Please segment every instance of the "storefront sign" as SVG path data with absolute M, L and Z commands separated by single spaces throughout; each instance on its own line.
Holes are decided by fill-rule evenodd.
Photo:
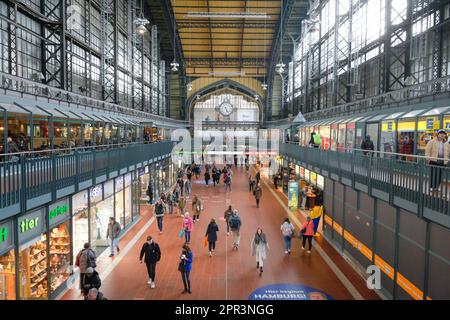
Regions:
M 8 250 L 13 244 L 12 222 L 13 221 L 10 221 L 5 223 L 0 224 L 0 253 L 1 255 L 4 250 Z
M 60 223 L 70 217 L 70 207 L 68 198 L 63 200 L 59 201 L 49 206 L 49 212 L 48 214 L 50 227 L 51 227 Z
M 145 171 L 146 167 L 142 167 L 138 169 L 138 175 L 141 176 L 145 175 Z
M 35 237 L 40 235 L 44 230 L 45 222 L 44 215 L 44 211 L 45 210 L 41 209 L 30 213 L 23 216 L 18 219 L 18 228 L 19 242 L 22 243 Z
M 248 298 L 248 300 L 335 300 L 331 296 L 317 289 L 309 287 L 296 284 L 273 284 L 259 288 L 252 292 Z
M 90 189 L 90 199 L 91 203 L 96 203 L 102 200 L 103 189 L 103 185 L 101 184 Z
M 382 131 L 385 132 L 391 132 L 395 131 L 396 127 L 395 125 L 395 121 L 393 120 L 389 120 L 391 121 L 384 121 L 382 124 Z
M 298 182 L 294 181 L 289 181 L 289 199 L 289 207 L 292 208 L 297 208 L 298 206 Z

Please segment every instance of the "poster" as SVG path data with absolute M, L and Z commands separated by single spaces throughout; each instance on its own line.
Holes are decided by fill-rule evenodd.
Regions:
M 298 206 L 298 183 L 295 181 L 289 181 L 289 205 L 287 205 L 291 208 L 297 208 Z

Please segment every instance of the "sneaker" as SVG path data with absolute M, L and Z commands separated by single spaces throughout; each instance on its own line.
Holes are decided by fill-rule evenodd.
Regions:
M 288 254 L 288 251 L 285 251 L 285 254 Z
M 121 252 L 120 251 L 120 249 L 121 248 L 117 247 L 117 253 Z
M 303 246 L 302 248 L 303 252 L 305 249 Z
M 212 252 L 210 250 L 209 255 L 211 258 L 212 256 Z
M 114 254 L 110 254 L 109 257 L 114 257 Z
M 150 280 L 148 280 L 147 284 L 151 285 L 152 281 Z
M 162 232 L 161 230 L 159 233 L 160 235 L 164 233 Z
M 312 251 L 308 250 L 308 254 L 311 254 L 311 252 Z
M 192 294 L 192 292 L 189 288 L 188 293 L 191 294 Z
M 152 281 L 151 286 L 152 289 L 155 288 L 155 282 L 153 282 Z
M 188 290 L 184 290 L 180 293 L 183 294 L 184 294 L 188 292 Z

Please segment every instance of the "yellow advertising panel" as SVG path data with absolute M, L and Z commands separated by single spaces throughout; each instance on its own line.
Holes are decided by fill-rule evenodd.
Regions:
M 443 120 L 443 127 L 446 131 L 450 132 L 450 116 L 445 116 Z
M 315 172 L 311 171 L 310 176 L 311 184 L 312 182 L 315 186 L 317 183 L 317 174 Z
M 382 124 L 382 131 L 385 132 L 394 132 L 396 129 L 396 124 L 395 120 L 391 120 L 389 121 L 383 121 Z
M 418 131 L 434 131 L 439 129 L 440 127 L 439 118 L 437 117 L 422 117 L 424 118 L 420 118 L 418 124 Z
M 398 124 L 398 131 L 415 131 L 415 121 L 399 121 Z

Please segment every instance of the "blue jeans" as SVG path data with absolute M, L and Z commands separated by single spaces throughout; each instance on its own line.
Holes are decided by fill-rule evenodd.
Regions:
M 190 242 L 190 231 L 185 230 L 185 238 L 186 244 L 189 244 Z
M 161 231 L 162 233 L 163 229 L 163 217 L 156 217 L 159 231 Z
M 113 239 L 109 239 L 110 243 L 110 251 L 111 255 L 114 255 L 114 247 L 119 248 L 119 239 L 117 238 Z
M 290 251 L 291 247 L 291 243 L 292 237 L 288 236 L 284 236 L 285 248 L 286 251 Z

